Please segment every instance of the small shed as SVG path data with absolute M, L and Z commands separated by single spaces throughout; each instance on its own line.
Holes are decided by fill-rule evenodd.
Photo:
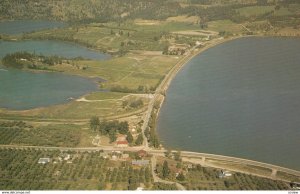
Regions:
M 132 160 L 132 165 L 145 166 L 149 165 L 149 160 Z
M 38 160 L 38 164 L 45 164 L 50 162 L 50 158 L 41 158 Z
M 219 178 L 223 178 L 232 176 L 232 172 L 231 174 L 230 172 L 221 170 L 221 172 L 219 174 Z

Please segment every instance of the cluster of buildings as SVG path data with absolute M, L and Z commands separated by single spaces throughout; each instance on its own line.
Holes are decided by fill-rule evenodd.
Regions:
M 101 152 L 100 155 L 102 158 L 118 161 L 116 160 L 125 161 L 130 161 L 132 165 L 141 166 L 146 166 L 150 164 L 150 160 L 148 159 L 146 159 L 148 155 L 146 151 L 144 150 L 139 150 L 136 154 L 137 157 L 133 159 L 131 157 L 128 153 L 124 153 L 121 151 Z M 39 158 L 38 163 L 39 164 L 46 164 L 51 162 L 52 160 L 54 164 L 55 163 L 65 161 L 68 163 L 72 163 L 72 158 L 70 154 L 65 153 L 61 153 L 59 156 L 59 157 L 52 159 L 47 157 L 43 158 Z
M 184 55 L 184 54 L 190 47 L 190 45 L 186 44 L 175 44 L 170 46 L 169 45 L 167 53 L 164 54 L 173 55 Z
M 145 158 L 148 156 L 147 152 L 143 150 L 138 150 L 140 151 L 136 152 L 137 156 L 137 158 L 132 159 L 129 154 L 125 153 L 123 153 L 120 151 L 114 151 L 110 153 L 106 152 L 101 153 L 101 156 L 105 158 L 108 158 L 112 160 L 130 161 L 132 165 L 141 166 L 146 166 L 150 164 L 150 160 Z

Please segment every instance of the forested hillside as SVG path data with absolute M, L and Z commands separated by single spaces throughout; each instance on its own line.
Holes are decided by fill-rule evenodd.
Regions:
M 94 20 L 102 22 L 117 20 L 128 17 L 137 17 L 142 16 L 150 18 L 152 17 L 159 18 L 163 18 L 177 14 L 176 12 L 180 10 L 180 6 L 178 2 L 155 0 L 85 0 L 87 1 L 79 0 L 51 0 L 53 1 L 43 0 L 40 1 L 36 0 L 3 0 L 0 4 L 0 13 L 2 19 L 37 19 L 37 18 L 68 21 L 94 21 Z
M 241 14 L 237 9 L 249 6 L 278 6 L 277 9 L 284 7 L 288 8 L 290 4 L 300 3 L 296 0 L 273 0 L 269 1 L 265 0 L 229 0 L 231 1 L 223 0 L 149 0 L 61 0 L 0 0 L 0 20 L 13 19 L 41 19 L 80 22 L 97 22 L 120 21 L 127 19 L 134 19 L 138 18 L 145 19 L 157 19 L 162 20 L 172 16 L 183 15 L 190 15 L 199 16 L 204 21 L 209 21 L 221 19 L 228 19 L 238 22 L 250 20 L 261 20 L 263 17 L 271 20 L 283 20 L 279 17 L 287 16 L 284 14 L 274 15 L 274 9 L 271 10 L 262 15 L 249 16 Z M 293 18 L 298 18 L 300 13 L 296 14 L 293 13 Z

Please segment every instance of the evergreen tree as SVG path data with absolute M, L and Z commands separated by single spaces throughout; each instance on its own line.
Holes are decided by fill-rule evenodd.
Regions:
M 115 142 L 117 138 L 116 135 L 116 130 L 115 129 L 111 129 L 109 132 L 110 143 L 114 142 L 114 140 Z
M 131 133 L 129 131 L 127 134 L 126 140 L 129 141 L 127 142 L 131 144 L 133 141 L 133 137 Z
M 181 153 L 182 152 L 178 151 L 174 153 L 174 159 L 177 161 L 181 161 Z
M 98 117 L 95 116 L 91 118 L 90 121 L 90 127 L 93 131 L 97 131 L 96 130 L 100 124 L 100 121 Z
M 176 179 L 180 181 L 184 181 L 185 179 L 185 177 L 182 172 L 180 173 L 179 174 L 176 178 Z
M 142 145 L 142 144 L 144 140 L 143 135 L 141 134 L 139 134 L 135 142 L 136 145 Z
M 163 164 L 162 174 L 163 178 L 169 177 L 168 176 L 170 172 L 170 170 L 168 166 L 168 162 L 165 160 Z

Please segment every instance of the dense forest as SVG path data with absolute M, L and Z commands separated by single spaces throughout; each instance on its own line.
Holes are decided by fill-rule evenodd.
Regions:
M 3 57 L 2 62 L 4 66 L 9 67 L 20 69 L 26 67 L 30 69 L 37 69 L 35 70 L 41 69 L 41 64 L 44 65 L 51 66 L 57 64 L 61 64 L 63 59 L 61 57 L 55 56 L 48 56 L 38 55 L 27 52 L 15 52 L 17 53 L 8 54 Z M 43 70 L 47 70 L 47 68 L 43 67 Z
M 174 1 L 168 0 L 163 1 L 159 0 L 88 0 L 84 1 L 70 0 L 52 0 L 54 1 L 43 0 L 39 1 L 35 0 L 2 0 L 0 3 L 0 19 L 42 19 L 75 22 L 85 23 L 96 22 L 104 22 L 113 21 L 120 22 L 126 19 L 134 19 L 138 18 L 147 19 L 158 19 L 162 20 L 172 16 L 183 15 L 189 15 L 200 16 L 202 21 L 209 21 L 221 19 L 230 19 L 239 22 L 248 20 L 249 18 L 239 14 L 235 9 L 253 5 L 272 5 L 285 6 L 289 4 L 298 3 L 298 0 L 275 0 L 271 1 L 263 0 L 247 0 L 243 1 L 239 0 L 232 0 L 228 1 L 222 0 L 178 0 Z M 279 16 L 273 16 L 271 12 L 262 17 L 272 20 L 281 19 Z M 293 18 L 297 18 L 300 17 L 299 15 L 294 15 Z M 262 18 L 250 18 L 253 20 Z

